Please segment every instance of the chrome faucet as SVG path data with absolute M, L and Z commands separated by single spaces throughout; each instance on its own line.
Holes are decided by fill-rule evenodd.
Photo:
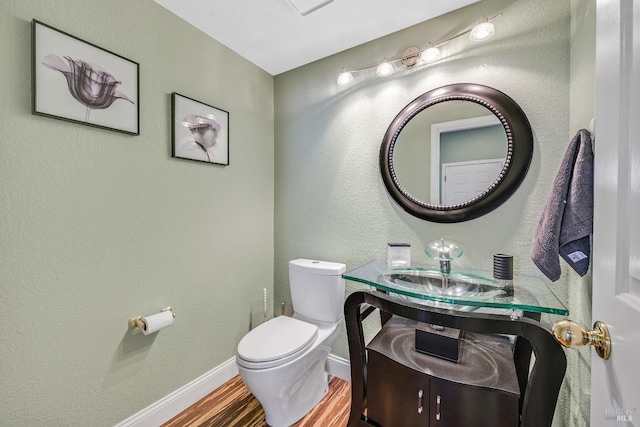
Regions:
M 444 260 L 439 260 L 440 264 L 440 269 L 443 274 L 449 274 L 451 270 L 450 265 L 450 260 L 448 259 Z
M 440 270 L 444 275 L 448 275 L 451 271 L 451 266 L 450 262 L 462 256 L 463 251 L 457 243 L 449 240 L 439 239 L 429 243 L 425 249 L 425 253 L 431 258 L 440 262 Z

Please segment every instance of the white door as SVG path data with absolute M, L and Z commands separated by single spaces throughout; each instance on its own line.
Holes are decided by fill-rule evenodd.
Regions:
M 442 195 L 440 204 L 445 205 L 453 205 L 469 201 L 488 188 L 497 178 L 503 166 L 504 159 L 494 159 L 490 160 L 479 160 L 460 162 L 442 163 Z
M 629 426 L 640 426 L 640 107 L 640 0 L 598 0 L 597 4 L 595 165 L 595 200 L 593 270 L 593 320 L 601 320 L 609 326 L 612 342 L 610 360 L 601 359 L 592 351 L 591 427 L 612 425 Z

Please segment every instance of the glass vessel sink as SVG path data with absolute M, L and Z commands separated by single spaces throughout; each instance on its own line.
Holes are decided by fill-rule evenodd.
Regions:
M 457 297 L 481 299 L 490 299 L 500 295 L 507 295 L 514 289 L 501 287 L 491 279 L 480 276 L 456 272 L 445 274 L 438 270 L 418 268 L 399 268 L 386 271 L 382 274 L 382 280 L 396 291 L 405 290 L 409 292 L 441 297 Z
M 427 266 L 417 266 L 388 269 L 386 259 L 379 259 L 342 274 L 345 279 L 365 284 L 379 290 L 407 297 L 413 301 L 433 306 L 444 307 L 463 311 L 482 308 L 516 310 L 538 313 L 548 313 L 566 316 L 570 313 L 539 277 L 527 276 L 517 276 L 508 286 L 504 286 L 505 282 L 488 278 L 492 273 L 478 272 L 459 272 L 453 271 L 447 274 Z

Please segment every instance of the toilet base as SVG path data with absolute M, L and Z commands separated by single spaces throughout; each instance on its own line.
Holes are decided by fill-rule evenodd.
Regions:
M 328 347 L 320 346 L 300 359 L 291 362 L 281 366 L 260 370 L 248 369 L 238 365 L 240 375 L 246 385 L 263 407 L 268 425 L 272 427 L 288 427 L 301 419 L 317 405 L 328 392 L 329 375 L 326 371 L 326 362 L 329 351 Z

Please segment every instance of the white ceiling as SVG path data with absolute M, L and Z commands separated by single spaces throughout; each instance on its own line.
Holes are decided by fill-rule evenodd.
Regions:
M 430 19 L 480 0 L 334 0 L 322 7 L 303 16 L 297 11 L 296 6 L 304 12 L 313 8 L 314 4 L 321 5 L 328 0 L 154 0 L 159 4 L 242 56 L 271 74 L 276 75 Z

